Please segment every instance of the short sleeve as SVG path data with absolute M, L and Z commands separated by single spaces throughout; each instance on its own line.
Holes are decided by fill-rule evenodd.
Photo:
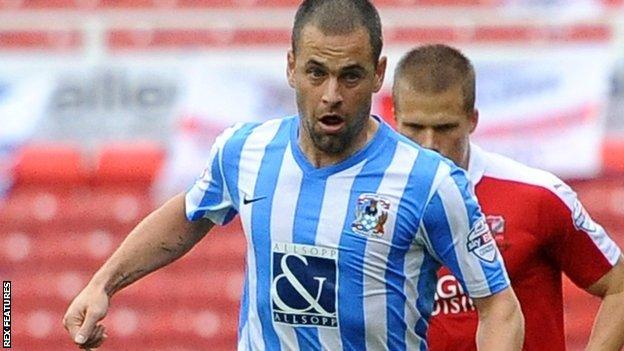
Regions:
M 476 199 L 470 189 L 469 182 L 463 170 L 453 167 L 450 174 L 444 177 L 430 199 L 423 214 L 420 229 L 424 236 L 430 253 L 449 269 L 462 285 L 470 297 L 476 298 L 489 296 L 501 291 L 508 287 L 510 283 L 502 258 Z
M 226 224 L 232 220 L 237 213 L 230 196 L 225 180 L 224 170 L 222 166 L 222 151 L 224 146 L 227 141 L 239 127 L 239 124 L 224 131 L 215 141 L 211 149 L 208 160 L 204 169 L 200 176 L 193 185 L 187 192 L 185 198 L 185 207 L 187 219 L 191 221 L 195 221 L 204 218 L 210 219 L 213 223 L 221 225 Z
M 540 213 L 543 219 L 542 223 L 547 231 L 549 244 L 549 251 L 562 270 L 574 283 L 583 288 L 587 288 L 607 273 L 617 262 L 621 255 L 621 251 L 617 244 L 613 241 L 602 227 L 592 219 L 579 200 L 576 193 L 566 184 L 559 180 L 550 192 L 546 192 L 541 202 Z

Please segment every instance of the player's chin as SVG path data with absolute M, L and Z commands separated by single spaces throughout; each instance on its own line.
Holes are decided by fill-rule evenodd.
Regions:
M 321 139 L 319 143 L 318 142 L 316 146 L 322 151 L 328 154 L 339 154 L 343 152 L 347 147 L 343 138 L 336 136 L 331 135 Z

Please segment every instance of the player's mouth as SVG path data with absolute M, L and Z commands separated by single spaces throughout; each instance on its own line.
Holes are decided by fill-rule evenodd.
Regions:
M 324 114 L 319 120 L 319 124 L 321 131 L 327 134 L 336 134 L 342 131 L 342 130 L 346 125 L 345 119 L 341 116 L 336 114 Z

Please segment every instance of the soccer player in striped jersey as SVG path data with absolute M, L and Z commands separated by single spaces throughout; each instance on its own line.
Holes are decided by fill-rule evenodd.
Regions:
M 585 211 L 572 189 L 552 174 L 520 164 L 505 157 L 484 151 L 469 141 L 469 136 L 477 127 L 478 113 L 475 107 L 475 72 L 469 60 L 458 50 L 444 45 L 427 45 L 415 49 L 406 54 L 397 65 L 393 89 L 395 114 L 399 131 L 421 145 L 437 151 L 453 160 L 457 165 L 467 170 L 493 234 L 505 261 L 513 287 L 519 299 L 526 321 L 524 351 L 565 350 L 561 273 L 565 274 L 580 287 L 603 299 L 587 350 L 620 350 L 624 343 L 624 268 L 620 250 L 600 225 L 596 224 Z M 462 283 L 448 269 L 442 269 L 439 274 L 434 310 L 428 335 L 431 351 L 457 351 L 477 349 L 473 338 L 479 317 Z
M 444 263 L 463 283 L 484 316 L 477 340 L 483 350 L 519 350 L 522 342 L 523 318 L 498 251 L 480 209 L 471 192 L 464 172 L 434 152 L 421 148 L 392 130 L 382 119 L 370 115 L 372 95 L 382 87 L 387 58 L 381 56 L 381 26 L 377 10 L 366 0 L 305 0 L 295 16 L 292 50 L 287 55 L 287 81 L 295 89 L 299 115 L 258 124 L 238 124 L 225 131 L 217 140 L 210 153 L 205 170 L 187 194 L 180 194 L 145 219 L 131 234 L 71 304 L 65 318 L 65 326 L 80 346 L 98 346 L 103 332 L 94 325 L 106 314 L 110 295 L 144 275 L 184 254 L 215 224 L 225 224 L 239 214 L 248 243 L 238 343 L 238 350 L 427 350 L 425 336 L 432 309 L 437 269 Z

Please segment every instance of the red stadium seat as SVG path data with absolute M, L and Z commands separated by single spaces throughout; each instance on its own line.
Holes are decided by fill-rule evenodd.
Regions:
M 110 145 L 104 146 L 100 151 L 97 160 L 94 178 L 94 185 L 112 185 L 116 186 L 123 185 L 135 185 L 140 184 L 146 187 L 150 186 L 164 159 L 165 153 L 162 147 L 156 143 L 146 142 L 141 143 L 133 143 Z
M 133 286 L 119 293 L 116 299 L 122 303 L 132 306 L 141 306 L 145 308 L 152 308 L 158 306 L 167 301 L 180 307 L 193 308 L 208 308 L 220 311 L 227 312 L 234 305 L 238 305 L 243 283 L 243 272 L 238 272 L 210 269 L 203 269 L 187 266 L 184 275 L 170 271 L 164 271 L 139 281 Z M 162 293 L 167 290 L 167 294 Z
M 22 51 L 27 50 L 44 50 L 52 52 L 58 52 L 77 51 L 83 46 L 83 34 L 77 30 L 59 30 L 23 29 L 14 29 L 12 30 L 4 30 L 0 31 L 0 47 L 4 50 L 18 50 Z M 2 10 L 1 1 L 0 3 L 0 11 Z
M 39 186 L 18 186 L 10 195 L 9 199 L 2 210 L 7 220 L 18 222 L 29 222 L 32 224 L 40 223 L 46 225 L 51 223 L 60 221 L 65 222 L 73 219 L 77 217 L 82 217 L 86 208 L 78 201 L 81 197 L 81 192 L 85 190 L 80 188 L 71 189 L 71 182 L 53 187 Z
M 108 186 L 99 186 L 91 188 L 89 192 L 83 194 L 82 198 L 75 199 L 85 208 L 85 216 L 82 220 L 92 223 L 108 223 L 131 224 L 132 227 L 153 210 L 153 204 L 149 192 L 150 183 L 142 184 L 144 183 L 136 184 L 134 188 L 129 188 L 126 184 L 118 185 L 112 183 Z
M 10 235 L 0 240 L 13 241 L 16 248 L 20 242 L 30 240 L 31 243 L 28 250 L 28 255 L 14 261 L 23 263 L 30 262 L 47 266 L 52 265 L 63 265 L 65 264 L 72 265 L 70 261 L 75 260 L 88 266 L 91 260 L 95 264 L 100 263 L 111 254 L 114 248 L 118 246 L 122 238 L 113 236 L 108 232 L 104 230 L 95 230 L 88 232 L 77 232 L 68 230 L 62 232 L 44 231 L 28 234 L 18 232 Z M 15 256 L 15 251 L 10 251 L 6 250 L 5 255 L 9 255 L 8 258 Z
M 15 266 L 15 270 L 22 272 L 28 272 L 42 267 L 77 270 L 81 272 L 92 272 L 101 265 L 104 261 L 121 242 L 128 232 L 115 232 L 105 229 L 94 227 L 87 230 L 65 229 L 58 227 L 47 228 L 43 226 L 35 231 L 20 231 L 2 232 L 0 239 L 2 246 L 0 250 L 0 262 Z M 167 268 L 179 274 L 196 270 L 241 272 L 244 263 L 245 245 L 243 236 L 229 236 L 219 235 L 219 237 L 212 237 L 206 238 L 182 258 Z
M 39 224 L 46 226 L 61 223 L 65 225 L 77 224 L 82 226 L 91 227 L 95 224 L 104 224 L 135 225 L 154 209 L 149 193 L 149 184 L 137 185 L 134 189 L 114 187 L 80 187 L 70 188 L 71 184 L 54 186 L 55 187 L 37 186 L 18 186 L 11 193 L 8 200 L 0 205 L 0 223 L 6 222 L 14 224 L 21 223 L 29 227 Z
M 17 164 L 15 168 L 16 186 L 31 185 L 35 184 L 38 186 L 74 186 L 87 183 L 89 175 L 84 166 L 81 151 L 76 145 L 59 143 L 51 143 L 49 144 L 35 144 L 24 147 L 19 154 Z

